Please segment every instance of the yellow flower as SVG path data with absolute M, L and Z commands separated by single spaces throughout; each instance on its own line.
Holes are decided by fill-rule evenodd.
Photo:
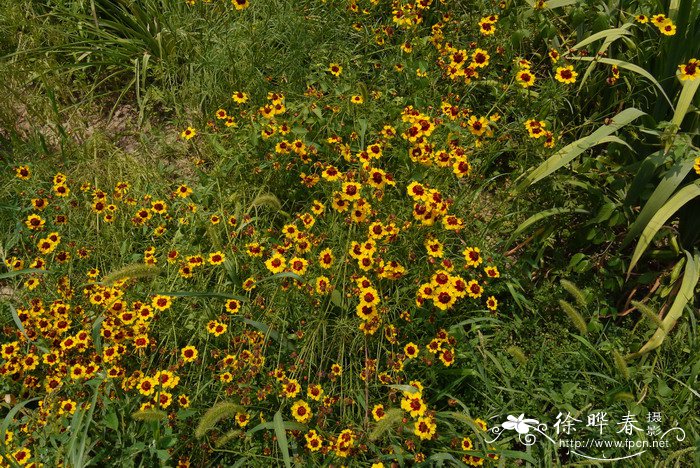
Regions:
M 432 438 L 436 431 L 436 425 L 431 417 L 421 417 L 415 422 L 414 427 L 414 434 L 420 438 L 426 440 L 428 440 Z
M 210 252 L 208 260 L 211 265 L 218 265 L 222 264 L 225 260 L 225 254 L 219 251 L 211 253 Z
M 152 307 L 160 311 L 168 310 L 172 304 L 172 298 L 168 296 L 157 295 L 153 297 L 152 302 Z
M 233 93 L 232 98 L 237 104 L 241 104 L 247 102 L 248 98 L 248 96 L 246 93 L 239 91 Z
M 678 66 L 679 71 L 681 80 L 693 80 L 700 77 L 700 60 L 692 58 L 686 64 L 682 64 Z
M 535 81 L 535 75 L 528 69 L 524 69 L 519 71 L 516 75 L 516 79 L 523 88 L 527 88 L 533 85 Z
M 574 67 L 570 65 L 565 67 L 558 67 L 555 76 L 556 80 L 562 83 L 569 84 L 575 83 L 578 73 L 574 71 Z
M 297 400 L 293 405 L 291 409 L 292 415 L 298 423 L 305 423 L 309 421 L 313 417 L 313 413 L 309 405 L 303 400 Z
M 31 172 L 28 166 L 24 165 L 16 168 L 15 171 L 16 177 L 22 180 L 28 180 L 31 176 Z
M 271 273 L 275 274 L 283 272 L 286 266 L 286 261 L 284 257 L 278 253 L 276 253 L 265 262 L 266 267 Z
M 236 10 L 241 10 L 245 9 L 249 7 L 249 1 L 247 0 L 231 0 L 232 3 Z
M 189 363 L 189 362 L 193 362 L 197 359 L 198 355 L 198 350 L 193 346 L 189 345 L 181 349 L 181 356 L 184 362 Z
M 676 34 L 676 27 L 672 22 L 670 19 L 660 26 L 659 27 L 659 31 L 663 34 L 667 36 L 672 36 Z
M 329 66 L 328 71 L 333 75 L 337 77 L 342 73 L 343 67 L 336 63 L 331 63 Z
M 186 140 L 190 140 L 192 138 L 196 135 L 196 131 L 195 129 L 191 127 L 187 127 L 183 132 L 182 130 L 181 137 Z
M 364 98 L 360 95 L 353 95 L 351 98 L 351 103 L 356 104 L 360 104 L 364 103 Z

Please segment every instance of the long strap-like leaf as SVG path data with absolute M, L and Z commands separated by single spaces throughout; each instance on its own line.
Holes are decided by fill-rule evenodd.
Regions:
M 666 317 L 663 319 L 662 324 L 656 331 L 650 340 L 637 352 L 629 356 L 629 358 L 638 357 L 660 346 L 670 331 L 674 326 L 682 314 L 685 307 L 694 297 L 694 291 L 700 277 L 700 255 L 691 256 L 689 252 L 685 251 L 687 258 L 686 267 L 680 288 Z
M 570 162 L 580 154 L 594 146 L 606 141 L 606 137 L 638 118 L 646 114 L 637 108 L 628 108 L 617 114 L 609 125 L 603 125 L 587 137 L 582 138 L 566 146 L 558 151 L 546 161 L 530 173 L 517 187 L 517 191 L 521 192 L 529 186 L 541 180 Z
M 646 226 L 634 251 L 627 274 L 628 279 L 632 270 L 659 230 L 669 218 L 691 199 L 700 196 L 700 181 L 695 181 L 694 183 L 687 185 L 680 190 L 654 215 Z

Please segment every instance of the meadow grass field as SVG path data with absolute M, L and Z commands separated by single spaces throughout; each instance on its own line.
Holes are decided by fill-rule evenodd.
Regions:
M 236 467 L 589 466 L 700 467 L 700 353 L 698 283 L 700 269 L 700 2 L 693 0 L 209 0 L 7 0 L 0 11 L 0 403 L 0 467 Z

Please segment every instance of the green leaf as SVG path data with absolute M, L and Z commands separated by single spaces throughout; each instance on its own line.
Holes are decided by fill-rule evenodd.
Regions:
M 266 281 L 278 279 L 283 278 L 291 278 L 301 282 L 305 282 L 305 280 L 299 275 L 292 272 L 282 272 L 267 277 L 256 282 L 256 285 Z
M 24 269 L 11 271 L 0 275 L 0 280 L 6 279 L 21 275 L 30 274 L 48 274 L 53 272 L 47 270 L 31 268 L 27 268 L 29 269 Z
M 593 34 L 585 39 L 584 39 L 570 48 L 574 50 L 578 50 L 600 39 L 606 39 L 606 42 L 610 40 L 614 40 L 623 36 L 633 34 L 627 29 L 634 24 L 632 23 L 628 23 L 619 28 L 615 28 L 609 29 Z
M 278 444 L 280 448 L 286 468 L 291 468 L 291 461 L 285 427 L 283 418 L 279 409 L 275 414 L 273 420 L 274 424 L 274 428 L 277 439 Z
M 686 115 L 700 84 L 700 79 L 696 79 L 690 80 L 686 80 L 683 85 L 671 123 L 679 128 L 683 120 Z
M 577 60 L 590 62 L 594 62 L 594 61 L 616 66 L 639 74 L 650 81 L 663 95 L 671 108 L 675 109 L 671 101 L 661 85 L 647 70 L 637 65 L 627 62 L 615 59 L 595 57 L 587 57 L 569 56 L 569 60 Z
M 634 252 L 627 273 L 628 279 L 632 270 L 639 260 L 641 256 L 653 239 L 656 234 L 666 221 L 691 199 L 700 196 L 700 181 L 696 180 L 695 183 L 687 185 L 680 190 L 652 217 L 642 233 Z
M 664 177 L 652 194 L 634 222 L 630 227 L 628 232 L 623 241 L 622 246 L 625 246 L 642 231 L 654 214 L 656 214 L 677 188 L 692 169 L 694 162 L 693 158 L 685 161 L 679 161 L 665 173 Z
M 588 214 L 589 212 L 581 207 L 575 208 L 569 208 L 557 207 L 559 208 L 554 208 L 537 213 L 529 218 L 517 227 L 508 240 L 505 245 L 508 245 L 523 232 L 538 221 L 555 215 L 567 213 L 579 213 Z
M 700 255 L 691 256 L 690 252 L 685 251 L 687 259 L 686 267 L 680 288 L 667 315 L 663 318 L 662 325 L 656 331 L 650 340 L 637 352 L 627 357 L 629 358 L 638 357 L 650 351 L 659 347 L 680 317 L 685 307 L 694 297 L 694 291 L 700 277 Z
M 518 186 L 516 190 L 520 193 L 529 186 L 541 180 L 570 162 L 576 157 L 585 151 L 605 141 L 604 139 L 616 131 L 645 114 L 645 113 L 635 108 L 628 108 L 617 114 L 609 125 L 603 125 L 591 134 L 568 145 L 558 151 L 546 161 L 530 173 Z

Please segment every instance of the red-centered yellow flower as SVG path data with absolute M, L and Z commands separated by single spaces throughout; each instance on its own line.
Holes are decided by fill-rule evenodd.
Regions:
M 467 288 L 467 294 L 472 298 L 478 298 L 482 295 L 484 290 L 482 286 L 475 280 L 472 280 L 468 283 Z
M 341 193 L 343 198 L 348 201 L 355 201 L 360 199 L 361 195 L 362 185 L 358 183 L 354 182 L 347 182 L 342 185 Z
M 386 415 L 385 409 L 383 405 L 382 404 L 378 404 L 373 407 L 372 411 L 372 415 L 375 421 L 379 421 L 385 417 Z
M 207 323 L 207 331 L 212 334 L 216 337 L 218 337 L 227 331 L 227 325 L 216 320 L 213 320 Z
M 343 369 L 341 365 L 337 363 L 333 363 L 331 367 L 331 374 L 337 377 L 342 375 Z
M 151 304 L 152 307 L 160 311 L 166 310 L 170 308 L 172 304 L 172 298 L 169 296 L 157 295 L 153 297 Z
M 264 251 L 265 250 L 263 246 L 256 242 L 252 242 L 245 245 L 247 254 L 251 257 L 261 257 Z
M 225 260 L 225 254 L 219 251 L 211 253 L 210 252 L 208 260 L 211 265 L 218 265 L 222 264 Z
M 497 299 L 493 296 L 489 296 L 486 302 L 487 307 L 488 309 L 493 311 L 497 310 L 498 304 L 498 303 Z
M 410 342 L 404 346 L 404 354 L 405 354 L 407 358 L 412 359 L 416 358 L 418 355 L 420 350 L 418 346 L 411 342 Z
M 693 58 L 691 58 L 686 64 L 682 64 L 678 66 L 680 74 L 680 80 L 693 80 L 700 77 L 700 60 Z
M 305 259 L 298 257 L 294 257 L 290 259 L 288 265 L 290 270 L 294 273 L 298 275 L 303 275 L 307 270 L 309 262 Z
M 433 419 L 429 417 L 421 417 L 415 422 L 414 427 L 414 434 L 418 436 L 421 439 L 425 440 L 429 440 L 435 435 L 436 429 L 436 425 Z
M 480 253 L 480 249 L 477 247 L 468 247 L 462 252 L 466 262 L 466 266 L 477 267 L 484 261 Z
M 488 120 L 486 118 L 482 117 L 477 118 L 475 115 L 472 115 L 467 123 L 470 133 L 476 136 L 481 136 L 488 130 L 489 124 Z
M 192 194 L 192 189 L 185 184 L 181 184 L 176 190 L 175 193 L 178 197 L 183 198 L 185 198 Z
M 29 448 L 24 447 L 19 449 L 12 453 L 11 457 L 12 461 L 13 461 L 21 466 L 25 466 L 28 465 L 32 455 Z
M 179 395 L 177 400 L 180 407 L 184 409 L 188 408 L 190 406 L 191 402 L 190 398 L 185 394 L 180 394 L 182 395 Z
M 339 64 L 335 63 L 331 63 L 328 68 L 328 71 L 333 75 L 337 77 L 342 73 L 343 69 Z
M 427 238 L 424 244 L 427 252 L 430 257 L 438 258 L 442 258 L 444 254 L 444 247 L 442 243 L 438 239 L 432 238 Z
M 304 436 L 306 440 L 306 447 L 312 452 L 319 451 L 322 447 L 323 439 L 318 435 L 316 431 L 312 429 Z
M 454 353 L 452 349 L 446 349 L 441 352 L 440 351 L 439 358 L 443 364 L 447 367 L 451 366 L 454 362 Z
M 315 384 L 313 384 L 308 386 L 307 391 L 307 396 L 313 400 L 316 401 L 320 401 L 324 395 L 324 391 L 321 385 Z
M 249 7 L 249 5 L 250 5 L 248 0 L 231 0 L 232 3 L 235 9 L 239 11 L 243 10 Z
M 555 49 L 551 49 L 548 53 L 548 55 L 553 63 L 556 63 L 560 58 L 560 53 Z
M 559 67 L 556 69 L 555 78 L 558 81 L 562 83 L 569 84 L 575 83 L 578 73 L 574 71 L 574 67 L 571 65 L 563 67 Z
M 297 396 L 301 390 L 301 386 L 296 379 L 284 379 L 281 395 L 287 398 L 293 398 Z
M 420 417 L 424 415 L 427 409 L 427 407 L 423 400 L 420 392 L 415 392 L 411 393 L 406 393 L 403 398 L 401 402 L 401 408 L 405 411 L 409 413 L 413 417 Z
M 242 104 L 248 101 L 248 96 L 245 92 L 237 91 L 232 94 L 232 99 L 238 104 Z
M 664 14 L 657 14 L 653 16 L 652 16 L 651 20 L 654 25 L 660 28 L 663 24 L 665 24 L 668 19 Z
M 242 305 L 240 301 L 235 299 L 230 299 L 226 301 L 225 307 L 227 311 L 228 312 L 232 314 L 236 314 L 240 312 L 241 308 Z
M 151 377 L 144 377 L 140 379 L 137 385 L 137 388 L 140 393 L 145 396 L 149 396 L 153 394 L 158 386 L 158 383 L 156 379 Z
M 457 302 L 458 296 L 454 290 L 450 287 L 443 286 L 436 288 L 432 297 L 434 305 L 439 309 L 443 311 L 449 309 Z
M 20 166 L 15 169 L 15 173 L 16 177 L 22 180 L 29 180 L 31 176 L 31 171 L 29 167 L 25 165 L 21 165 L 23 166 Z
M 309 405 L 303 400 L 298 400 L 291 406 L 291 412 L 296 421 L 300 423 L 306 423 L 312 419 L 313 413 Z
M 649 22 L 649 17 L 645 16 L 647 15 L 640 14 L 635 16 L 635 20 L 641 24 L 644 24 Z
M 490 57 L 487 51 L 483 49 L 477 48 L 472 55 L 472 62 L 471 66 L 478 68 L 483 68 L 488 66 Z
M 359 296 L 360 304 L 369 306 L 373 306 L 377 305 L 380 301 L 380 296 L 377 290 L 372 287 L 368 287 L 370 288 L 365 288 L 360 291 Z
M 187 127 L 181 134 L 180 136 L 184 139 L 186 140 L 190 140 L 192 138 L 196 135 L 196 131 L 195 129 L 191 127 Z
M 39 230 L 43 228 L 45 224 L 45 220 L 40 216 L 35 214 L 31 214 L 27 216 L 25 224 L 29 229 L 34 230 Z
M 462 450 L 466 451 L 470 451 L 474 449 L 474 445 L 472 441 L 469 437 L 464 437 L 461 442 L 461 446 Z
M 241 428 L 245 428 L 248 424 L 250 421 L 250 415 L 246 412 L 237 412 L 235 418 L 236 424 Z
M 272 273 L 276 274 L 284 271 L 286 267 L 286 260 L 280 253 L 276 253 L 270 257 L 265 263 L 266 268 Z
M 519 71 L 516 75 L 516 80 L 523 88 L 527 88 L 533 85 L 535 81 L 535 76 L 529 69 L 525 69 Z
M 489 36 L 494 34 L 496 30 L 495 24 L 485 19 L 482 19 L 479 23 L 480 30 L 481 34 L 485 36 Z

